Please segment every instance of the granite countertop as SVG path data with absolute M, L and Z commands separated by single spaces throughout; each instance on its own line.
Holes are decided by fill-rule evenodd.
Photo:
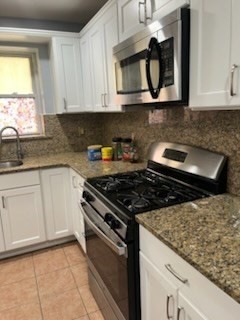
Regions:
M 3 174 L 16 172 L 20 172 L 28 170 L 50 168 L 64 166 L 70 167 L 78 173 L 84 178 L 88 178 L 111 174 L 121 172 L 125 172 L 143 169 L 146 168 L 146 163 L 143 162 L 139 163 L 134 163 L 119 161 L 110 161 L 106 162 L 102 161 L 89 161 L 87 157 L 87 152 L 81 152 L 75 153 L 70 151 L 69 153 L 65 153 L 53 154 L 37 157 L 27 157 L 23 159 L 23 165 L 17 167 L 9 168 L 0 168 L 0 174 Z
M 207 198 L 156 210 L 146 213 L 137 215 L 136 220 L 159 239 L 200 272 L 239 303 L 240 303 L 240 197 L 235 196 L 228 194 L 224 194 Z

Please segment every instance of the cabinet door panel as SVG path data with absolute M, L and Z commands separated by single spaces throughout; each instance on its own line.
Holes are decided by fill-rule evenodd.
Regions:
M 204 315 L 188 300 L 179 292 L 178 299 L 178 308 L 182 309 L 180 310 L 179 311 L 179 319 L 177 320 L 206 320 L 210 319 L 208 318 Z
M 80 41 L 81 61 L 83 77 L 83 103 L 85 111 L 93 111 L 93 107 L 92 86 L 92 77 L 90 61 L 90 57 L 89 40 L 88 34 L 87 34 L 81 38 Z
M 81 76 L 80 55 L 78 39 L 58 38 L 53 38 L 53 46 L 55 66 L 55 76 L 57 100 L 57 108 L 59 113 L 66 112 L 77 112 L 82 111 L 82 103 L 80 97 L 80 92 L 82 89 Z
M 3 191 L 2 190 L 1 195 L 4 199 L 4 206 L 1 210 L 2 221 L 4 233 L 6 248 L 8 250 L 22 247 L 44 241 L 46 239 L 45 235 L 42 202 L 40 186 L 33 186 L 27 187 Z
M 135 0 L 119 0 L 118 3 L 119 25 L 119 33 L 120 41 L 122 41 L 133 35 L 144 28 L 145 26 L 145 12 L 144 5 L 139 3 L 143 3 L 145 1 Z M 142 22 L 144 23 L 140 23 L 140 19 Z
M 57 169 L 53 169 L 45 170 L 41 172 L 42 178 L 42 183 L 44 200 L 45 216 L 47 224 L 47 230 L 48 240 L 50 240 L 64 237 L 72 234 L 72 223 L 70 194 L 69 181 L 69 172 L 67 168 L 59 168 Z
M 176 315 L 177 297 L 177 287 L 172 284 L 140 251 L 140 267 L 141 289 L 141 300 L 142 320 L 168 320 L 168 313 L 174 320 Z
M 191 46 L 190 87 L 190 107 L 195 108 L 199 107 L 220 106 L 227 106 L 229 99 L 229 87 L 231 30 L 231 0 L 204 0 L 200 1 L 196 0 L 191 0 Z

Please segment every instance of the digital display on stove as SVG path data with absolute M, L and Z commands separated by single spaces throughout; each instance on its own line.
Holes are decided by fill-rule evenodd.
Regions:
M 164 153 L 163 153 L 162 157 L 172 160 L 184 163 L 185 160 L 188 154 L 189 153 L 184 152 L 171 149 L 165 149 Z

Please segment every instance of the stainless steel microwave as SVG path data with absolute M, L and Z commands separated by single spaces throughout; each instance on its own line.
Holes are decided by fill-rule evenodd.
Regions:
M 190 16 L 189 9 L 185 8 L 181 8 L 164 17 L 164 18 L 149 25 L 146 29 L 121 43 L 113 48 L 113 55 L 115 67 L 117 98 L 117 104 L 126 105 L 136 105 L 144 103 L 152 103 L 162 105 L 188 104 L 189 80 L 189 32 Z

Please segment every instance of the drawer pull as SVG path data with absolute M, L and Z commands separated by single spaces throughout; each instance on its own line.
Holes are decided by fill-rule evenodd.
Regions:
M 6 207 L 5 203 L 5 199 L 3 195 L 2 198 L 2 205 L 4 210 Z
M 167 307 L 166 305 L 167 319 L 169 320 L 173 319 L 173 316 L 170 316 L 169 313 L 169 302 L 172 297 L 173 299 L 173 296 L 171 295 L 167 295 Z
M 174 270 L 170 264 L 166 264 L 165 266 L 170 273 L 171 273 L 179 280 L 183 283 L 184 283 L 184 284 L 188 282 L 188 279 L 182 277 Z
M 180 320 L 181 311 L 184 309 L 182 307 L 178 307 L 177 316 L 177 320 Z

